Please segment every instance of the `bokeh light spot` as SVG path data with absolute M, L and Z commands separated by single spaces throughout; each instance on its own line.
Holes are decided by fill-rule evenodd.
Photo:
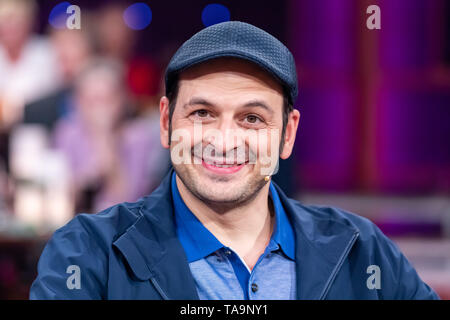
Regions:
M 143 3 L 134 3 L 127 8 L 124 12 L 123 17 L 125 24 L 130 28 L 134 30 L 140 30 L 144 29 L 151 23 L 152 17 L 152 12 L 150 8 L 147 4 Z
M 212 25 L 230 20 L 230 12 L 226 6 L 219 4 L 209 4 L 203 9 L 202 14 L 202 21 L 205 27 L 211 26 Z
M 58 29 L 62 29 L 66 28 L 66 23 L 68 16 L 67 11 L 66 13 L 67 9 L 71 4 L 70 3 L 65 1 L 56 5 L 51 11 L 49 15 L 49 24 L 54 28 Z

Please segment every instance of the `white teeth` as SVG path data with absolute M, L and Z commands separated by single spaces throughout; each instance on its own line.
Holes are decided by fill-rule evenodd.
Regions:
M 230 165 L 216 164 L 213 165 L 219 167 L 227 168 L 235 166 L 234 164 Z
M 225 168 L 233 167 L 242 165 L 245 163 L 237 163 L 229 164 L 221 163 L 217 163 L 213 161 L 209 161 L 203 160 L 209 165 L 211 165 L 216 167 Z

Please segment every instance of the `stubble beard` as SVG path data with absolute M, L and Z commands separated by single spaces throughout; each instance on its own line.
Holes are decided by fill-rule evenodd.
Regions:
M 188 191 L 194 196 L 216 212 L 219 213 L 224 213 L 234 208 L 246 205 L 256 198 L 260 191 L 266 184 L 263 176 L 257 173 L 252 173 L 243 183 L 239 182 L 239 187 L 232 186 L 228 189 L 233 192 L 224 194 L 223 190 L 218 190 L 221 186 L 222 183 L 230 179 L 226 177 L 220 177 L 216 178 L 218 186 L 212 190 L 211 189 L 210 184 L 204 186 L 200 180 L 202 178 L 197 174 L 193 168 L 188 168 L 188 166 L 196 166 L 194 165 L 183 165 L 185 164 L 175 165 L 171 163 L 176 173 Z

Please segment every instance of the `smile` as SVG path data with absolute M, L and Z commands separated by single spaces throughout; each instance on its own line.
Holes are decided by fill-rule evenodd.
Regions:
M 239 163 L 229 164 L 223 163 L 219 163 L 208 161 L 207 163 L 203 158 L 202 161 L 202 166 L 210 171 L 211 171 L 217 174 L 230 174 L 235 173 L 242 169 L 247 162 L 238 164 Z

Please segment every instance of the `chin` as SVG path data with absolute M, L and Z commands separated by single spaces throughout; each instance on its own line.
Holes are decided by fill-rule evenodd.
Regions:
M 204 201 L 207 202 L 218 204 L 224 204 L 222 205 L 231 204 L 236 204 L 240 202 L 240 200 L 239 196 L 232 196 L 234 195 L 227 196 L 222 194 L 218 195 L 213 195 L 207 194 L 209 195 L 204 195 Z

